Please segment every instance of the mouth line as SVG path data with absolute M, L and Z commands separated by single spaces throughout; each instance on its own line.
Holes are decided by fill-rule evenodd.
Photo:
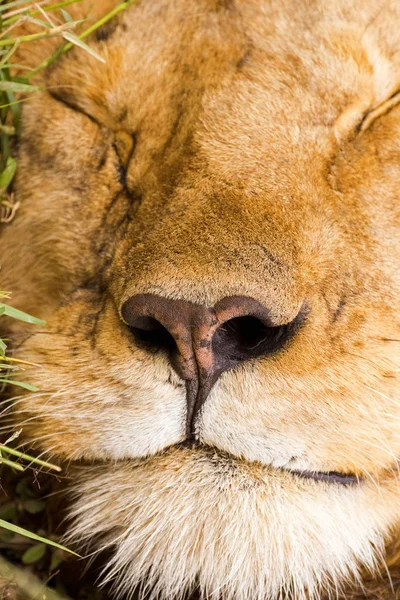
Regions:
M 363 478 L 352 473 L 343 473 L 336 471 L 326 471 L 302 470 L 298 470 L 286 468 L 279 468 L 280 471 L 305 479 L 332 484 L 338 484 L 344 486 L 356 486 L 363 482 Z M 179 446 L 193 449 L 206 449 L 213 450 L 213 452 L 221 453 L 235 460 L 238 460 L 235 456 L 230 454 L 229 452 L 223 451 L 214 447 L 208 447 L 195 440 L 189 439 L 179 445 Z M 266 467 L 272 468 L 271 465 L 262 465 Z
M 365 478 L 352 473 L 343 473 L 336 471 L 299 470 L 282 467 L 278 468 L 272 466 L 258 461 L 249 461 L 242 457 L 237 457 L 230 453 L 215 447 L 201 444 L 197 441 L 190 439 L 184 441 L 172 446 L 176 448 L 202 451 L 208 454 L 211 452 L 214 459 L 218 457 L 236 463 L 237 461 L 246 463 L 248 465 L 255 462 L 263 468 L 272 470 L 303 479 L 348 487 L 354 487 L 361 484 Z M 142 464 L 159 456 L 164 455 L 167 449 L 163 450 L 150 456 L 135 457 L 134 462 L 138 464 Z M 87 465 L 93 466 L 93 462 L 88 463 L 81 459 L 73 462 L 82 466 Z M 100 459 L 99 464 L 108 464 L 108 461 L 101 461 Z M 123 459 L 122 463 L 128 460 L 133 460 L 132 459 Z
M 345 486 L 354 486 L 360 484 L 363 478 L 353 474 L 348 474 L 342 473 L 335 471 L 325 472 L 302 470 L 304 471 L 290 470 L 285 470 L 285 471 L 293 474 L 305 479 L 310 479 L 316 481 L 320 481 L 329 483 L 334 484 L 339 484 Z

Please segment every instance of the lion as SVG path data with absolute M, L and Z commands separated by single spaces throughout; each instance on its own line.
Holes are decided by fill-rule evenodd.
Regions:
M 10 323 L 15 356 L 42 365 L 26 371 L 25 378 L 40 390 L 13 398 L 13 417 L 26 442 L 48 457 L 75 465 L 69 541 L 84 549 L 111 553 L 102 578 L 114 585 L 116 598 L 129 598 L 139 586 L 143 596 L 171 600 L 192 595 L 223 600 L 301 600 L 343 596 L 374 597 L 380 574 L 399 565 L 400 515 L 400 319 L 400 5 L 394 0 L 141 0 L 93 35 L 89 42 L 105 63 L 75 47 L 38 77 L 45 90 L 24 104 L 15 195 L 22 205 L 12 224 L 3 227 L 0 242 L 2 287 L 13 291 L 13 305 L 46 320 L 41 329 Z M 95 14 L 105 14 L 114 2 L 96 1 Z M 386 584 L 385 598 L 396 598 L 396 585 Z M 361 591 L 369 579 L 371 593 Z M 47 55 L 38 42 L 35 52 Z

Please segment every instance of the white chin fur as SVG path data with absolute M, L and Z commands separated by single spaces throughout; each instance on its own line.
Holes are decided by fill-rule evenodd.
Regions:
M 72 514 L 74 524 L 69 538 L 89 547 L 93 543 L 97 549 L 114 548 L 114 555 L 106 570 L 106 579 L 115 581 L 116 597 L 126 599 L 140 583 L 144 593 L 164 599 L 181 598 L 190 590 L 198 588 L 202 597 L 230 600 L 262 600 L 283 598 L 288 594 L 297 600 L 318 597 L 322 590 L 335 594 L 345 580 L 357 578 L 359 566 L 372 570 L 383 551 L 383 535 L 398 517 L 396 490 L 367 483 L 352 488 L 306 480 L 256 464 L 248 464 L 214 452 L 174 448 L 161 455 L 145 460 L 89 468 L 81 477 Z M 388 514 L 388 504 L 393 506 L 393 514 Z

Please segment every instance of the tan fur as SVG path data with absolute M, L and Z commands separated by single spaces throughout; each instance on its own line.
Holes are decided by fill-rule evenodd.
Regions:
M 400 455 L 400 274 L 400 106 L 400 10 L 395 0 L 236 0 L 144 0 L 121 16 L 106 40 L 91 43 L 106 60 L 105 65 L 75 49 L 44 75 L 48 90 L 25 104 L 16 193 L 23 206 L 14 222 L 3 231 L 0 241 L 2 288 L 13 290 L 15 305 L 47 319 L 47 326 L 27 337 L 15 325 L 16 355 L 44 365 L 28 375 L 41 391 L 15 399 L 15 414 L 28 440 L 48 453 L 68 459 L 101 460 L 103 465 L 85 468 L 74 507 L 74 538 L 95 547 L 116 549 L 109 571 L 122 595 L 141 583 L 168 600 L 198 587 L 202 596 L 240 600 L 320 598 L 341 593 L 348 581 L 357 586 L 359 575 L 382 565 L 385 542 L 396 540 L 400 513 L 398 462 Z M 307 322 L 283 352 L 241 366 L 218 379 L 195 425 L 201 448 L 185 449 L 185 388 L 163 354 L 151 354 L 138 347 L 120 316 L 121 305 L 133 294 L 147 292 L 212 306 L 226 295 L 247 295 L 268 306 L 275 323 L 288 323 L 306 306 Z M 359 486 L 348 488 L 299 478 L 288 470 L 355 472 L 361 479 Z M 99 13 L 111 3 L 96 2 Z M 121 178 L 121 167 L 126 168 L 126 189 Z

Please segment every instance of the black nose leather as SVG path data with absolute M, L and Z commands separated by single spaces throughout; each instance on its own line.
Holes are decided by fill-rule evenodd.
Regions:
M 182 300 L 174 300 L 151 294 L 140 294 L 132 297 L 125 302 L 122 308 L 122 315 L 134 335 L 137 342 L 151 351 L 160 350 L 166 351 L 173 367 L 180 377 L 185 380 L 187 392 L 187 436 L 194 437 L 194 420 L 219 376 L 225 371 L 233 368 L 244 361 L 268 355 L 281 349 L 298 328 L 300 321 L 299 315 L 292 322 L 282 325 L 274 325 L 270 318 L 270 311 L 260 303 L 252 298 L 241 296 L 226 297 L 210 308 Z

